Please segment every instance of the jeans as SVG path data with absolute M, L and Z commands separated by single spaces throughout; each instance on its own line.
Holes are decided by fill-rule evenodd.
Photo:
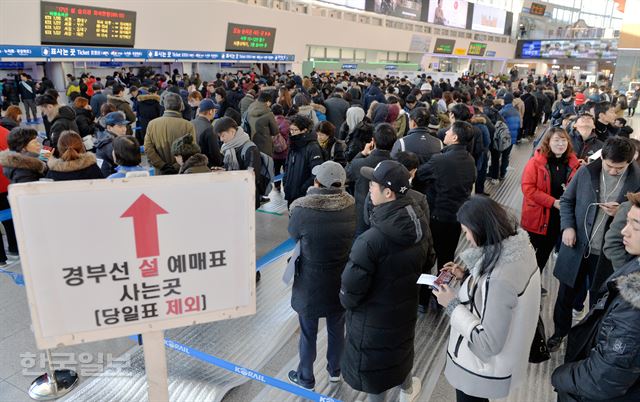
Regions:
M 560 282 L 557 299 L 554 308 L 553 318 L 554 324 L 554 335 L 562 337 L 567 336 L 571 328 L 572 320 L 572 309 L 577 308 L 584 303 L 591 279 L 593 277 L 600 255 L 592 255 L 582 260 L 574 286 L 572 287 Z M 595 297 L 590 297 L 590 301 L 595 301 Z
M 300 330 L 299 351 L 300 361 L 297 370 L 297 376 L 303 386 L 311 388 L 315 386 L 315 379 L 313 371 L 313 365 L 317 357 L 316 344 L 319 318 L 311 318 L 299 316 Z M 344 346 L 345 316 L 343 311 L 342 313 L 333 314 L 326 317 L 328 340 L 327 360 L 328 362 L 327 369 L 331 377 L 336 377 L 340 375 L 340 361 Z
M 23 99 L 24 109 L 25 107 L 25 113 L 27 120 L 27 121 L 31 121 L 31 115 L 33 115 L 33 120 L 37 120 L 37 108 L 34 99 Z
M 388 390 L 378 394 L 367 394 L 367 402 L 384 402 L 390 390 Z M 413 378 L 410 373 L 400 386 L 401 390 L 402 390 L 408 393 L 412 393 Z
M 510 155 L 513 145 L 501 152 L 493 149 L 491 149 L 491 165 L 489 169 L 489 174 L 488 174 L 491 179 L 495 179 L 504 178 L 506 174 L 509 163 L 509 159 Z
M 456 402 L 489 402 L 489 398 L 482 398 L 468 395 L 461 391 L 456 389 Z
M 475 187 L 475 193 L 480 194 L 484 193 L 484 186 L 487 174 L 488 160 L 488 152 L 483 152 L 480 156 L 476 162 L 477 176 Z

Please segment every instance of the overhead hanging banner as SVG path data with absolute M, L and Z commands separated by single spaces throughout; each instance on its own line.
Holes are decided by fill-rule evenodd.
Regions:
M 293 54 L 267 54 L 232 52 L 213 52 L 155 49 L 102 48 L 90 47 L 46 46 L 22 46 L 0 45 L 0 58 L 28 58 L 43 59 L 61 58 L 78 59 L 82 58 L 118 60 L 127 59 L 154 59 L 173 60 L 230 61 L 273 62 L 288 62 L 296 60 Z

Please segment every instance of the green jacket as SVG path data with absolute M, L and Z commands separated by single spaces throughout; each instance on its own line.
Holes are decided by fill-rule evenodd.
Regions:
M 194 138 L 194 143 L 197 143 L 195 137 L 195 129 L 192 123 L 182 118 L 181 112 L 166 110 L 162 116 L 151 121 L 148 126 L 144 142 L 145 152 L 151 165 L 156 169 L 156 174 L 160 175 L 163 174 L 162 169 L 165 165 L 169 165 L 173 167 L 176 173 L 180 170 L 171 151 L 171 145 L 177 139 L 187 134 L 191 134 Z

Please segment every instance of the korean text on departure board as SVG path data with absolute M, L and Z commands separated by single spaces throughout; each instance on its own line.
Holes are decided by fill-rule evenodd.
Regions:
M 228 23 L 227 38 L 225 47 L 227 51 L 238 51 L 261 52 L 269 53 L 273 52 L 276 30 L 275 28 Z
M 136 14 L 132 11 L 100 8 L 73 4 L 48 2 L 41 2 L 41 44 L 63 44 L 134 47 Z

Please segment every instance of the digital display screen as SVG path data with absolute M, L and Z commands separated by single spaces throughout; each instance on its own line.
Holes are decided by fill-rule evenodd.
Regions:
M 136 12 L 130 11 L 69 4 L 65 3 L 41 2 L 41 44 L 65 44 L 90 46 L 107 46 L 134 47 L 135 39 Z
M 475 4 L 473 10 L 472 24 L 471 29 L 473 30 L 497 34 L 504 34 L 506 17 L 507 12 L 502 9 Z
M 435 43 L 434 52 L 434 53 L 447 54 L 452 54 L 455 44 L 456 40 L 449 39 L 437 38 Z
M 429 9 L 427 18 L 427 22 L 456 28 L 465 29 L 467 24 L 468 2 L 465 0 L 433 0 L 429 2 Z
M 368 11 L 373 11 L 377 13 L 395 17 L 417 20 L 421 20 L 422 8 L 422 0 L 373 0 L 373 9 Z
M 595 40 L 554 40 L 532 41 L 522 41 L 518 43 L 517 50 L 517 57 L 528 58 L 556 59 L 570 58 L 583 59 L 617 59 L 617 40 Z
M 227 37 L 225 47 L 225 51 L 237 51 L 260 52 L 269 53 L 273 52 L 276 32 L 276 28 L 246 25 L 242 24 L 228 23 Z
M 546 9 L 546 5 L 541 4 L 537 3 L 532 3 L 530 9 L 530 14 L 541 16 L 544 16 Z
M 479 43 L 471 42 L 468 49 L 467 54 L 470 55 L 480 56 L 484 56 L 487 47 L 487 43 Z

